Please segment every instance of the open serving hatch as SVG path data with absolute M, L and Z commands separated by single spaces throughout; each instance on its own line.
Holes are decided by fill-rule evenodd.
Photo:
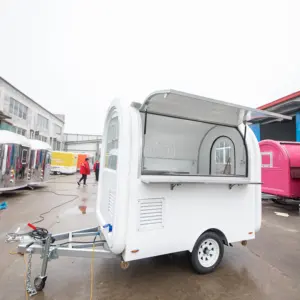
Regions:
M 144 114 L 144 132 L 143 157 L 141 179 L 144 183 L 159 182 L 179 183 L 190 182 L 241 184 L 249 184 L 246 140 L 246 126 L 244 134 L 240 133 L 238 126 L 247 123 L 252 124 L 262 122 L 266 119 L 291 120 L 291 117 L 271 112 L 264 111 L 186 93 L 174 90 L 163 90 L 151 94 L 138 109 Z
M 245 122 L 254 123 L 258 123 L 264 118 L 282 119 L 291 120 L 291 117 L 267 111 L 264 111 L 239 105 L 204 97 L 173 90 L 164 90 L 162 91 L 158 91 L 149 95 L 140 108 L 140 112 L 145 112 L 162 115 L 175 117 L 190 120 L 206 122 L 210 123 L 237 127 L 239 125 Z

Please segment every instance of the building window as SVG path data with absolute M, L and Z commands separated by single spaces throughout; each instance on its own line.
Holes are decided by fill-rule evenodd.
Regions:
M 19 127 L 13 126 L 12 125 L 11 131 L 12 131 L 16 133 L 21 135 L 26 136 L 26 130 Z
M 28 107 L 24 106 L 23 109 L 23 115 L 22 116 L 25 121 L 27 119 L 28 111 Z
M 214 143 L 212 148 L 211 155 L 214 157 L 211 157 L 211 163 L 215 165 L 216 166 L 211 166 L 213 175 L 234 175 L 235 173 L 235 151 L 233 142 L 227 137 L 219 137 Z
M 18 101 L 14 101 L 14 107 L 13 114 L 16 116 L 18 116 L 19 108 L 19 102 Z
M 13 114 L 14 103 L 14 99 L 10 98 L 9 112 L 12 114 Z
M 113 115 L 108 126 L 106 150 L 106 152 L 105 167 L 111 169 L 115 170 L 117 169 L 118 155 L 118 150 L 119 130 L 119 126 L 118 117 Z
M 29 108 L 18 101 L 12 98 L 10 98 L 9 112 L 14 115 L 25 120 L 27 119 L 28 109 Z
M 54 124 L 54 126 L 55 134 L 59 134 L 59 136 L 62 132 L 62 128 L 56 124 Z
M 36 135 L 35 138 L 37 140 L 44 141 L 42 142 L 47 142 L 47 137 L 40 135 Z
M 39 114 L 38 113 L 37 126 L 40 128 L 46 130 L 48 130 L 48 121 L 49 123 L 48 119 Z

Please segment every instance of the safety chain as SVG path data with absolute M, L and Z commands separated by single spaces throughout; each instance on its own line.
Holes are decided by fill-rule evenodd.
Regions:
M 26 289 L 30 297 L 36 295 L 37 293 L 36 289 L 32 286 L 31 281 L 31 276 L 32 258 L 32 251 L 29 251 L 28 258 L 27 270 L 26 275 Z

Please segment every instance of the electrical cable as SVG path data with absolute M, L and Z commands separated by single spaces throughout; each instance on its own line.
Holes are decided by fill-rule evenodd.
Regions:
M 49 213 L 55 209 L 74 201 L 75 200 L 80 197 L 78 196 L 80 195 L 68 194 L 63 194 L 57 193 L 53 191 L 35 191 L 35 193 L 52 193 L 58 196 L 65 196 L 69 197 L 73 196 L 73 198 L 60 204 L 53 207 L 49 210 L 40 214 L 39 217 L 40 219 L 34 222 L 31 222 L 31 224 L 36 224 L 41 222 L 44 221 L 45 217 L 43 216 Z M 44 239 L 46 235 L 48 232 L 45 228 L 41 228 L 39 227 L 37 228 L 31 232 L 25 233 L 21 235 L 28 235 L 34 238 L 35 239 Z M 8 233 L 7 235 L 13 236 L 16 233 Z
M 41 222 L 45 220 L 44 215 L 48 214 L 49 213 L 53 210 L 74 201 L 79 198 L 79 195 L 71 194 L 62 194 L 49 190 L 45 190 L 39 191 L 41 190 L 35 190 L 34 193 L 50 193 L 54 194 L 58 196 L 70 197 L 74 197 L 73 198 L 60 204 L 53 207 L 49 210 L 40 214 L 39 217 L 40 219 L 34 222 L 31 222 L 31 224 L 36 224 Z M 25 193 L 28 195 L 32 194 L 29 192 L 30 193 Z
M 55 209 L 65 205 L 71 202 L 72 202 L 78 198 L 79 198 L 79 195 L 69 194 L 62 194 L 52 191 L 36 191 L 34 192 L 46 193 L 50 193 L 54 194 L 58 196 L 63 196 L 72 197 L 73 195 L 73 198 L 60 204 L 53 207 L 49 210 L 40 214 L 39 217 L 40 219 L 34 222 L 31 222 L 31 224 L 36 224 L 41 222 L 45 220 L 44 215 L 48 214 L 49 213 Z
M 60 204 L 53 207 L 49 210 L 40 214 L 39 217 L 41 219 L 34 222 L 31 222 L 31 224 L 36 224 L 41 222 L 46 218 L 43 216 L 49 213 L 53 210 L 69 203 L 72 202 L 78 198 L 79 198 L 79 195 L 69 194 L 62 194 L 52 191 L 35 191 L 36 194 L 36 192 L 45 193 L 52 193 L 58 196 L 65 196 L 72 197 L 73 195 L 73 198 Z M 93 298 L 93 293 L 94 271 L 94 264 L 95 244 L 97 233 L 93 241 L 92 254 L 90 270 L 91 281 L 90 286 L 90 300 L 94 299 Z M 36 229 L 31 232 L 27 233 L 29 235 L 35 239 L 43 239 L 45 238 L 45 234 L 48 234 L 48 231 L 44 228 L 37 227 Z M 26 289 L 26 275 L 27 265 L 25 257 L 25 254 L 23 255 L 24 259 L 25 267 L 24 280 L 24 284 L 26 296 L 26 300 L 28 300 L 28 293 Z M 72 241 L 72 243 L 79 243 L 83 244 L 86 243 L 90 243 L 92 242 L 76 241 Z M 52 245 L 55 246 L 61 246 L 67 244 L 71 243 L 70 242 L 66 242 L 58 245 Z M 14 252 L 10 252 L 11 256 L 12 255 L 19 254 Z

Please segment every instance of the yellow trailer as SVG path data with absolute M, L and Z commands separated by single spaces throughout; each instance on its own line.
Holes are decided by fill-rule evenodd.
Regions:
M 52 153 L 51 168 L 51 173 L 58 174 L 72 174 L 76 173 L 78 155 L 74 153 L 70 152 L 57 151 L 53 151 Z

